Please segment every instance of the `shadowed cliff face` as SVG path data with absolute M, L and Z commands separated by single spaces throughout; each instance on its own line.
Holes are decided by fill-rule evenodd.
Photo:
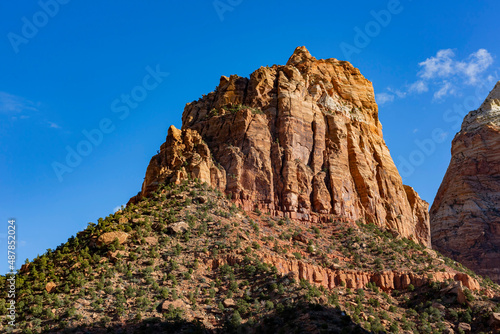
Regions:
M 496 282 L 500 282 L 500 81 L 492 91 L 479 109 L 471 112 L 465 117 L 461 130 L 454 139 L 452 145 L 452 158 L 449 166 L 431 209 L 432 244 L 444 254 L 457 260 L 479 273 L 488 276 Z
M 158 155 L 151 159 L 140 196 L 146 196 L 161 182 L 178 182 L 188 177 L 198 178 L 228 194 L 246 210 L 258 209 L 278 215 L 286 215 L 292 218 L 315 221 L 323 214 L 333 214 L 355 220 L 361 219 L 398 231 L 401 235 L 430 246 L 428 206 L 411 187 L 404 186 L 383 139 L 372 85 L 350 63 L 333 59 L 317 60 L 303 47 L 298 47 L 285 66 L 262 67 L 254 72 L 249 79 L 236 76 L 222 77 L 216 90 L 197 101 L 187 104 L 182 117 L 182 131 L 171 127 Z

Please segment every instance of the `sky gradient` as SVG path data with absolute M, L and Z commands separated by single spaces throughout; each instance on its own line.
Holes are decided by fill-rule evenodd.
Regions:
M 314 57 L 348 60 L 373 83 L 386 142 L 406 184 L 412 185 L 427 202 L 432 202 L 449 163 L 451 142 L 466 112 L 477 108 L 500 77 L 498 33 L 500 4 L 495 0 L 470 2 L 442 1 L 301 1 L 218 0 L 214 1 L 110 1 L 43 0 L 0 3 L 0 227 L 0 249 L 7 249 L 7 219 L 17 219 L 18 258 L 17 267 L 49 248 L 54 248 L 100 217 L 105 217 L 139 191 L 150 159 L 164 141 L 170 124 L 180 127 L 184 105 L 213 90 L 222 74 L 246 76 L 261 66 L 285 63 L 297 46 L 306 46 Z M 0 259 L 0 272 L 6 272 L 7 260 Z

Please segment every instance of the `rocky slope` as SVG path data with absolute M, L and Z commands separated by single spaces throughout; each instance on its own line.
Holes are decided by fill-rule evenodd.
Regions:
M 244 212 L 217 190 L 196 180 L 179 184 L 160 185 L 149 197 L 94 223 L 64 243 L 24 265 L 17 275 L 17 332 L 30 333 L 354 333 L 493 333 L 500 328 L 500 288 L 469 271 L 459 264 L 407 239 L 375 226 L 345 219 L 313 224 L 256 212 Z M 0 297 L 0 332 L 7 332 L 6 301 Z M 6 285 L 5 277 L 0 276 L 0 284 Z
M 455 137 L 452 143 L 452 156 L 450 164 L 430 211 L 431 219 L 432 245 L 440 252 L 459 261 L 478 273 L 489 277 L 496 282 L 500 282 L 500 81 L 492 91 L 479 109 L 471 112 L 464 119 L 461 130 Z
M 322 216 L 331 214 L 355 220 L 359 219 L 393 229 L 402 235 L 425 245 L 430 246 L 428 206 L 412 188 L 404 185 L 384 142 L 372 85 L 350 63 L 333 59 L 317 60 L 303 47 L 298 47 L 285 66 L 262 67 L 253 73 L 249 79 L 236 76 L 222 77 L 216 90 L 197 101 L 187 104 L 182 117 L 183 123 L 181 131 L 171 127 L 158 155 L 151 159 L 141 192 L 132 202 L 146 196 L 163 182 L 179 182 L 189 177 L 197 178 L 226 193 L 247 211 L 256 208 L 269 213 L 307 221 L 319 221 Z

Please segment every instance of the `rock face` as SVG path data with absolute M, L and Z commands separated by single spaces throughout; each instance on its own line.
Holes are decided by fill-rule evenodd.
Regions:
M 410 284 L 419 287 L 429 283 L 431 281 L 440 282 L 455 281 L 441 292 L 452 294 L 456 296 L 458 300 L 464 301 L 465 296 L 463 290 L 464 287 L 475 291 L 480 290 L 480 286 L 477 280 L 464 273 L 444 272 L 438 272 L 423 274 L 419 274 L 412 272 L 388 271 L 375 272 L 355 270 L 335 270 L 312 264 L 295 259 L 291 260 L 282 259 L 271 254 L 262 254 L 261 259 L 263 262 L 276 267 L 279 274 L 292 276 L 296 280 L 306 280 L 317 285 L 330 289 L 341 286 L 345 286 L 346 288 L 357 289 L 364 288 L 369 282 L 373 282 L 384 291 L 401 290 L 407 289 Z M 237 263 L 243 263 L 243 256 L 239 255 L 227 255 L 229 256 L 209 260 L 208 265 L 213 268 L 217 268 L 225 264 L 233 265 Z
M 333 59 L 317 60 L 303 47 L 298 47 L 285 66 L 260 67 L 248 78 L 223 76 L 217 89 L 197 101 L 187 104 L 182 117 L 182 130 L 171 127 L 159 153 L 150 162 L 140 196 L 146 196 L 161 182 L 178 182 L 190 176 L 204 181 L 226 193 L 246 210 L 258 209 L 277 215 L 312 221 L 322 214 L 332 214 L 356 220 L 361 219 L 395 230 L 401 235 L 430 246 L 428 206 L 411 187 L 404 186 L 383 139 L 372 85 L 350 63 Z
M 488 276 L 493 280 L 500 283 L 500 81 L 493 90 L 479 109 L 471 112 L 464 119 L 461 130 L 455 137 L 452 143 L 452 158 L 449 166 L 431 209 L 431 223 L 432 243 L 434 247 L 445 255 L 453 258 L 482 275 Z

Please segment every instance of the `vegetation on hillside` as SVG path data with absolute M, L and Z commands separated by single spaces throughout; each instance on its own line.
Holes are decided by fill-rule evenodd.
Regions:
M 459 264 L 394 233 L 363 222 L 349 222 L 336 217 L 313 224 L 263 214 L 257 209 L 246 214 L 220 192 L 194 180 L 177 185 L 163 185 L 152 196 L 92 224 L 65 243 L 27 263 L 17 275 L 17 295 L 18 331 L 29 333 L 62 331 L 71 332 L 107 332 L 120 331 L 143 332 L 262 332 L 277 333 L 306 332 L 337 333 L 366 332 L 413 333 L 445 333 L 449 330 L 493 333 L 495 323 L 490 321 L 493 313 L 500 312 L 500 288 L 490 281 L 477 276 Z M 341 284 L 332 289 L 298 278 L 296 273 L 283 273 L 265 260 L 270 256 L 287 261 L 296 261 L 333 270 L 381 272 L 386 271 L 408 271 L 428 277 L 428 281 L 418 288 L 412 284 L 402 291 L 384 291 L 371 281 L 363 289 L 353 289 Z M 481 286 L 480 292 L 463 289 L 466 301 L 459 304 L 453 281 L 437 282 L 432 279 L 434 273 L 450 271 L 464 272 L 477 279 Z M 127 233 L 126 240 L 103 241 L 105 236 L 117 231 Z M 6 300 L 0 299 L 0 314 L 6 314 Z M 0 277 L 5 286 L 6 277 Z

